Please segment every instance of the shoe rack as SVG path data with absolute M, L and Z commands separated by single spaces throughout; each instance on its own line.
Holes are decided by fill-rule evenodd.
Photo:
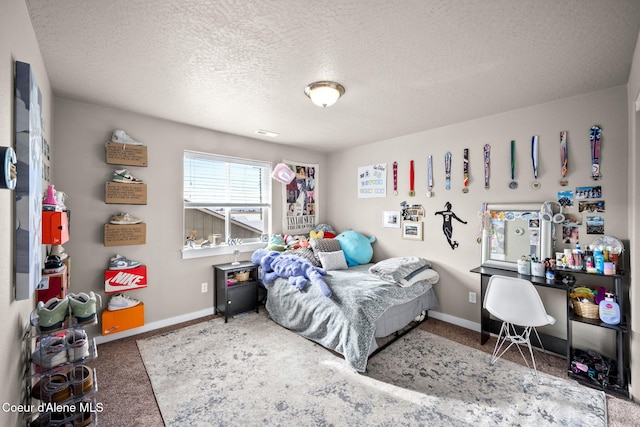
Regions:
M 106 142 L 105 147 L 105 162 L 117 169 L 123 169 L 131 170 L 136 177 L 135 168 L 148 167 L 147 145 L 126 144 L 115 142 Z M 105 295 L 109 295 L 147 288 L 147 269 L 144 264 L 134 268 L 119 270 L 104 270 Z M 117 310 L 104 309 L 101 314 L 102 326 L 101 331 L 103 336 L 113 334 L 144 325 L 144 304 L 141 302 L 134 307 Z M 105 184 L 105 204 L 133 205 L 147 205 L 147 183 L 123 183 L 110 181 Z M 104 247 L 146 244 L 146 224 L 114 224 L 106 223 L 104 227 Z
M 128 169 L 132 167 L 148 167 L 147 150 L 146 145 L 133 145 L 111 142 L 107 142 L 105 151 L 106 163 L 115 166 L 116 170 L 120 168 Z M 147 183 L 123 183 L 110 181 L 105 184 L 105 204 L 132 205 L 147 205 Z M 104 227 L 104 246 L 117 246 L 146 244 L 146 224 L 142 223 L 136 224 L 114 224 L 106 223 Z
M 85 327 L 97 324 L 97 316 L 88 324 L 79 324 L 69 305 L 66 318 L 59 329 L 42 331 L 37 317 L 31 319 L 31 325 L 25 333 L 25 349 L 28 361 L 25 375 L 27 406 L 29 410 L 25 411 L 25 424 L 29 426 L 98 426 L 98 413 L 103 410 L 102 404 L 96 401 L 98 386 L 96 371 L 88 364 L 98 356 L 95 340 L 86 336 Z
M 61 211 L 42 211 L 42 244 L 46 244 L 54 246 L 59 246 L 69 241 L 69 227 L 70 211 L 65 210 Z M 45 302 L 54 297 L 61 298 L 65 297 L 70 284 L 71 257 L 67 255 L 62 261 L 65 267 L 63 271 L 56 273 L 42 273 L 43 279 L 36 290 L 37 294 L 36 300 Z

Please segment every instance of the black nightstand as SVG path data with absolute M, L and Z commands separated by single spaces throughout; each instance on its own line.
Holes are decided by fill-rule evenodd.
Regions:
M 225 313 L 225 324 L 230 316 L 256 309 L 257 313 L 259 309 L 258 300 L 258 266 L 250 262 L 241 262 L 235 266 L 231 263 L 217 265 L 213 265 L 214 274 L 214 313 Z

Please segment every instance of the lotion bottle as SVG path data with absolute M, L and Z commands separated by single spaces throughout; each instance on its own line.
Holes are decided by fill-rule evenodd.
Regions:
M 602 322 L 613 325 L 619 324 L 621 318 L 619 305 L 615 302 L 613 293 L 606 293 L 605 294 L 605 299 L 600 302 L 599 307 L 599 316 Z

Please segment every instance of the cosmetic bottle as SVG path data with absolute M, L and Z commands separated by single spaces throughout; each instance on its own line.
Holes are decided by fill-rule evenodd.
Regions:
M 584 260 L 585 266 L 585 270 L 590 273 L 592 273 L 596 272 L 594 260 L 594 256 L 590 246 L 587 246 L 585 250 Z
M 600 274 L 604 274 L 604 261 L 605 263 L 603 252 L 600 248 L 599 248 L 594 251 L 594 261 L 596 272 L 596 273 Z
M 620 310 L 618 303 L 614 299 L 614 295 L 611 293 L 605 293 L 605 299 L 599 303 L 599 316 L 602 322 L 613 325 L 619 324 L 621 319 Z

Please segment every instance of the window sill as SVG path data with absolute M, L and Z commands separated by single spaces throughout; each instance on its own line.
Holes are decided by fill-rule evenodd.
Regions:
M 247 243 L 240 245 L 222 245 L 215 247 L 190 249 L 186 248 L 181 250 L 182 255 L 182 259 L 190 259 L 207 257 L 225 255 L 232 255 L 235 250 L 239 250 L 242 253 L 251 253 L 258 249 L 267 247 L 265 242 L 255 242 L 253 243 Z

